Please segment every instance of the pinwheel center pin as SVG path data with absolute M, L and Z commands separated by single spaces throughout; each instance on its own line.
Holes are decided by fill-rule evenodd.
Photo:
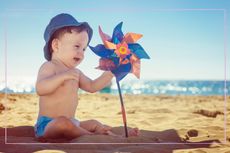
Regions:
M 131 53 L 129 49 L 128 50 L 128 46 L 127 43 L 119 43 L 121 44 L 117 44 L 116 47 L 115 53 L 116 53 L 118 57 L 125 58 L 127 54 L 128 55 Z
M 122 47 L 119 48 L 119 52 L 122 54 L 127 54 L 127 49 L 126 48 L 122 46 Z

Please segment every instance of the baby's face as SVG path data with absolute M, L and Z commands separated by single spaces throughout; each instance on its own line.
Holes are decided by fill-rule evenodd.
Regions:
M 88 42 L 88 35 L 86 31 L 83 31 L 79 33 L 75 31 L 72 31 L 72 33 L 65 33 L 62 37 L 58 39 L 58 50 L 57 55 L 60 60 L 62 60 L 63 63 L 70 68 L 73 68 L 80 64 L 81 62 L 84 58 L 84 53 L 86 49 Z

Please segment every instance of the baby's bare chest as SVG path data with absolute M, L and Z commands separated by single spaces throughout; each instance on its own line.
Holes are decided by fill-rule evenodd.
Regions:
M 57 90 L 57 92 L 67 93 L 71 94 L 70 93 L 74 92 L 76 95 L 76 93 L 78 90 L 78 82 L 75 80 L 69 80 L 65 81 L 61 84 Z

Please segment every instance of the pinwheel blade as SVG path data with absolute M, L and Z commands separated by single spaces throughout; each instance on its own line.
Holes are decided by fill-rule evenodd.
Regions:
M 125 64 L 121 65 L 115 69 L 113 70 L 112 71 L 118 81 L 122 80 L 131 70 L 131 63 L 127 63 L 129 64 Z
M 139 80 L 140 78 L 140 60 L 139 59 L 135 61 L 132 63 L 132 72 Z
M 116 44 L 112 43 L 108 41 L 104 41 L 104 44 L 107 49 L 116 49 Z
M 132 43 L 134 44 L 128 44 L 129 49 L 140 59 L 144 58 L 145 59 L 150 59 L 150 58 L 143 48 L 142 47 L 142 46 L 137 43 Z
M 143 35 L 142 34 L 132 33 L 127 33 L 124 37 L 123 41 L 125 41 L 127 43 L 136 43 L 138 39 L 139 40 Z
M 121 43 L 123 39 L 124 35 L 121 29 L 122 27 L 123 22 L 120 23 L 114 28 L 112 38 L 112 42 L 116 44 Z
M 113 50 L 112 50 L 105 48 L 105 46 L 101 44 L 98 44 L 98 45 L 94 47 L 90 46 L 89 47 L 95 54 L 101 57 L 108 57 L 112 55 L 113 54 Z
M 110 71 L 114 69 L 115 69 L 116 66 L 115 65 L 113 61 L 109 59 L 103 58 L 101 58 L 99 62 L 99 66 L 96 68 L 98 69 L 106 71 Z
M 101 29 L 100 25 L 99 28 L 99 34 L 103 42 L 106 41 L 111 41 L 111 37 L 103 32 Z

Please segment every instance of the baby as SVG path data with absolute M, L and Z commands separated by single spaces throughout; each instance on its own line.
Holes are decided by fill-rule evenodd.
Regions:
M 44 54 L 47 61 L 41 67 L 38 74 L 36 85 L 36 90 L 39 97 L 39 112 L 37 122 L 35 126 L 35 133 L 36 137 L 51 138 L 65 138 L 72 139 L 83 135 L 102 134 L 117 135 L 111 132 L 111 127 L 103 124 L 95 120 L 80 121 L 74 118 L 78 103 L 78 89 L 81 88 L 81 89 L 91 93 L 98 91 L 108 85 L 113 77 L 112 73 L 108 71 L 104 72 L 101 76 L 94 80 L 92 80 L 82 73 L 79 69 L 75 68 L 77 66 L 81 63 L 84 58 L 85 51 L 92 37 L 92 30 L 87 22 L 79 22 L 69 14 L 60 14 L 52 18 L 45 31 L 44 36 L 46 43 L 44 49 Z M 137 136 L 140 131 L 136 128 L 128 130 L 129 136 Z

